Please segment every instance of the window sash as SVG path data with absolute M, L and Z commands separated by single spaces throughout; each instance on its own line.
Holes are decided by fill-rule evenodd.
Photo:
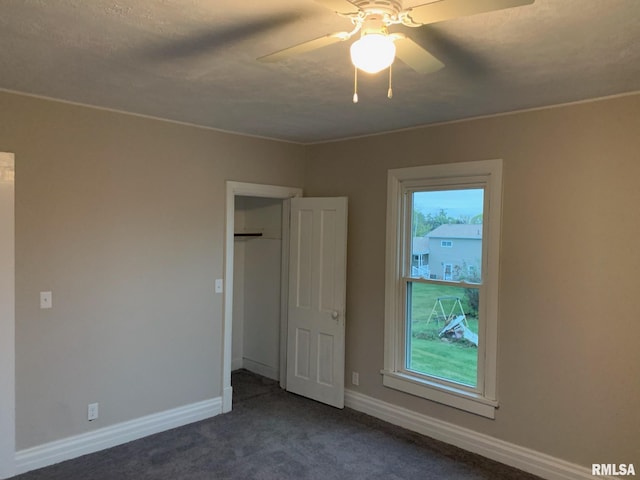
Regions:
M 429 382 L 441 383 L 449 387 L 478 394 L 483 392 L 484 377 L 482 369 L 480 357 L 484 334 L 481 334 L 482 328 L 480 318 L 478 320 L 479 329 L 478 336 L 478 356 L 476 378 L 476 386 L 469 385 L 449 379 L 411 369 L 407 367 L 410 353 L 410 329 L 409 314 L 411 307 L 410 284 L 419 283 L 433 285 L 439 285 L 454 286 L 462 288 L 475 288 L 479 290 L 480 294 L 480 304 L 482 304 L 482 285 L 474 283 L 444 281 L 421 279 L 416 279 L 408 277 L 403 277 L 402 280 L 403 285 L 402 294 L 404 308 L 402 312 L 401 322 L 403 325 L 403 335 L 398 354 L 400 358 L 398 365 L 398 371 L 406 375 L 411 375 Z
M 403 308 L 399 320 L 402 325 L 402 342 L 398 349 L 398 370 L 408 375 L 414 375 L 432 382 L 441 382 L 449 386 L 454 386 L 463 390 L 482 394 L 484 390 L 484 371 L 485 335 L 484 326 L 485 320 L 482 307 L 484 303 L 483 293 L 484 289 L 479 288 L 480 296 L 479 303 L 481 307 L 478 312 L 478 342 L 476 380 L 476 386 L 471 386 L 456 382 L 450 379 L 434 376 L 408 369 L 407 364 L 410 340 L 408 332 L 410 327 L 409 318 L 409 295 L 408 282 L 453 286 L 464 288 L 477 288 L 481 286 L 483 280 L 478 284 L 445 279 L 445 270 L 443 270 L 443 280 L 415 278 L 410 277 L 411 272 L 413 229 L 414 194 L 423 192 L 483 189 L 483 213 L 488 200 L 487 182 L 475 178 L 471 179 L 452 179 L 448 182 L 436 181 L 409 182 L 401 187 L 401 195 L 403 199 L 401 216 L 404 220 L 402 227 L 403 249 L 401 254 L 403 259 L 402 276 L 403 287 L 401 295 Z M 483 236 L 481 255 L 481 275 L 484 271 L 484 260 L 487 256 L 486 251 L 487 246 Z M 483 235 L 485 226 L 483 222 Z

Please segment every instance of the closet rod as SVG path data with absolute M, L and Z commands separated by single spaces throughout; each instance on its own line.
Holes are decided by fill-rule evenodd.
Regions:
M 234 237 L 259 237 L 263 236 L 263 233 L 234 233 Z

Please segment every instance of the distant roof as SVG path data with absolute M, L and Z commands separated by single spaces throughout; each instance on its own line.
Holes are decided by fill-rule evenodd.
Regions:
M 414 237 L 412 245 L 412 254 L 416 255 L 421 254 L 425 254 L 429 253 L 429 237 Z
M 435 238 L 452 238 L 475 239 L 482 239 L 482 224 L 444 224 L 436 228 L 426 235 L 426 237 Z

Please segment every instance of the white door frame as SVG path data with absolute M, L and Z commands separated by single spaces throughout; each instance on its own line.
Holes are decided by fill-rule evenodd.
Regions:
M 15 169 L 14 154 L 0 151 L 0 433 L 0 479 L 7 478 L 15 475 L 15 360 Z
M 303 192 L 302 188 L 227 181 L 226 186 L 226 219 L 225 242 L 224 291 L 223 310 L 224 314 L 223 335 L 222 401 L 223 405 L 223 412 L 229 412 L 232 408 L 231 366 L 232 360 L 233 288 L 235 199 L 236 196 L 245 196 L 281 199 L 285 200 L 293 197 L 302 196 Z M 283 267 L 282 271 L 283 283 L 281 305 L 284 300 L 284 306 L 281 310 L 281 340 L 280 351 L 286 350 L 286 340 L 283 344 L 282 336 L 286 334 L 286 303 L 285 296 L 287 292 L 286 277 L 288 270 L 288 255 L 283 255 Z M 282 384 L 283 371 L 286 375 L 286 370 L 282 353 L 281 354 L 280 376 Z M 288 234 L 283 234 L 283 251 L 288 250 Z M 288 232 L 288 223 L 283 222 L 283 231 Z M 284 217 L 287 212 L 282 212 Z

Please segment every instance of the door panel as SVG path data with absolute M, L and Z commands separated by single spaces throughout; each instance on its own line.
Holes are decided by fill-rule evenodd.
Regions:
M 312 267 L 312 256 L 313 252 L 312 237 L 313 212 L 308 210 L 303 210 L 298 213 L 299 221 L 299 227 L 297 241 L 297 267 L 296 302 L 297 308 L 311 308 L 312 302 L 312 293 L 313 289 L 312 282 L 312 276 L 313 272 Z
M 346 252 L 347 216 L 347 199 L 343 197 L 333 198 L 295 198 L 291 200 L 291 254 L 289 274 L 288 345 L 287 390 L 340 408 L 344 407 L 344 357 L 345 323 Z
M 318 364 L 319 371 L 318 372 L 318 382 L 325 385 L 331 386 L 333 383 L 333 372 L 331 367 L 334 354 L 334 337 L 326 334 L 319 334 L 318 339 L 318 353 L 319 357 Z
M 308 380 L 310 376 L 310 372 L 309 368 L 310 364 L 310 330 L 298 328 L 296 331 L 295 350 L 296 348 L 295 357 L 295 373 L 296 377 Z

